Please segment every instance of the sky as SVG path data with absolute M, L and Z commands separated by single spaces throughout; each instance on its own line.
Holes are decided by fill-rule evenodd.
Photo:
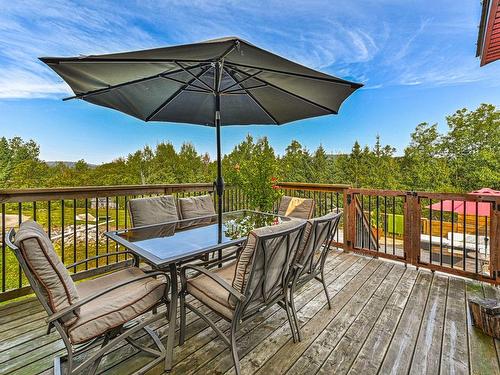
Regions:
M 215 129 L 207 127 L 166 123 L 146 123 L 121 113 L 77 100 L 61 101 L 71 94 L 69 87 L 51 70 L 37 59 L 41 56 L 71 56 L 118 52 L 190 43 L 226 36 L 238 36 L 258 46 L 315 69 L 366 85 L 345 101 L 337 115 L 299 121 L 283 126 L 234 126 L 222 128 L 223 152 L 228 152 L 248 134 L 258 137 L 267 136 L 278 154 L 282 154 L 291 140 L 296 139 L 312 151 L 321 144 L 330 153 L 348 152 L 355 141 L 372 146 L 378 134 L 384 144 L 392 144 L 401 155 L 417 123 L 438 123 L 442 132 L 447 130 L 445 117 L 464 107 L 473 109 L 483 102 L 500 105 L 500 61 L 480 68 L 475 53 L 481 6 L 480 0 L 421 0 L 251 1 L 247 0 L 137 1 L 22 1 L 0 0 L 0 136 L 34 139 L 40 146 L 42 159 L 72 161 L 83 159 L 91 163 L 107 162 L 148 145 L 153 146 L 163 141 L 172 142 L 178 149 L 183 142 L 192 142 L 199 151 L 215 155 Z

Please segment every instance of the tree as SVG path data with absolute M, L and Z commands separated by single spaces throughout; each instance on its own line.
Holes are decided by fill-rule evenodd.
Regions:
M 411 141 L 409 146 L 405 148 L 403 157 L 401 161 L 401 168 L 402 182 L 405 188 L 411 190 L 421 190 L 442 191 L 450 189 L 450 170 L 446 160 L 443 156 L 443 151 L 442 138 L 437 129 L 437 124 L 431 125 L 427 123 L 422 123 L 417 126 L 415 130 L 411 135 Z
M 280 177 L 283 181 L 298 182 L 310 181 L 312 176 L 311 157 L 307 149 L 303 148 L 301 144 L 293 139 L 289 146 L 286 148 L 284 156 L 280 159 L 281 171 Z
M 476 110 L 472 111 L 465 109 L 458 110 L 455 114 L 447 117 L 449 131 L 442 139 L 446 157 L 452 170 L 453 185 L 462 191 L 469 191 L 484 187 L 500 189 L 500 111 L 496 110 L 495 106 L 488 104 L 481 104 Z

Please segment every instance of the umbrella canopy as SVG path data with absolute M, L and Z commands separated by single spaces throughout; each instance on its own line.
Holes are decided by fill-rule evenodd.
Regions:
M 434 210 L 458 213 L 459 214 L 476 215 L 476 202 L 470 201 L 461 201 L 443 200 L 442 202 L 438 202 L 426 207 L 427 208 L 431 208 Z M 477 215 L 489 217 L 491 208 L 491 203 L 487 202 L 477 202 Z M 488 188 L 484 188 L 468 193 L 472 195 L 491 196 L 500 196 L 500 191 L 496 191 Z
M 74 57 L 45 57 L 40 59 L 69 84 L 75 95 L 69 99 L 76 98 L 123 112 L 145 121 L 177 122 L 213 126 L 217 129 L 217 156 L 218 176 L 216 184 L 218 196 L 222 197 L 223 185 L 221 166 L 220 126 L 225 125 L 270 124 L 278 125 L 297 120 L 324 115 L 337 114 L 342 103 L 347 97 L 362 85 L 322 73 L 293 62 L 234 37 L 229 37 L 193 44 L 123 53 Z M 219 198 L 219 212 L 222 203 Z

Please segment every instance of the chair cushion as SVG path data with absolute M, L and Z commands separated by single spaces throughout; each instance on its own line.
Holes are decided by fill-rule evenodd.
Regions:
M 290 220 L 282 223 L 282 224 L 258 228 L 250 232 L 245 246 L 241 251 L 238 257 L 232 286 L 237 290 L 243 293 L 247 281 L 251 270 L 254 256 L 256 252 L 256 247 L 258 242 L 258 238 L 263 236 L 270 235 L 283 231 L 286 231 L 304 223 L 302 220 Z
M 168 195 L 156 197 L 131 199 L 129 202 L 129 208 L 132 225 L 135 227 L 175 221 L 179 220 L 177 210 L 175 199 L 173 196 Z
M 302 198 L 296 197 L 284 196 L 281 200 L 278 212 L 279 215 L 294 217 L 294 218 L 309 219 L 313 217 L 315 204 L 313 199 Z
M 52 243 L 42 226 L 33 221 L 27 221 L 22 223 L 15 237 L 15 244 L 20 250 L 35 279 L 39 282 L 43 295 L 52 311 L 56 312 L 71 305 L 78 300 L 79 295 L 74 283 L 69 273 L 55 251 Z M 69 314 L 62 319 L 64 323 L 69 324 L 73 323 L 77 318 L 79 314 L 79 309 L 75 309 L 73 313 Z
M 211 195 L 205 195 L 201 196 L 198 196 L 182 198 L 179 198 L 179 207 L 180 215 L 182 219 L 187 219 L 196 218 L 204 216 L 214 215 L 216 214 L 213 201 Z
M 233 315 L 234 309 L 229 303 L 229 292 L 222 287 L 216 282 L 205 275 L 201 274 L 201 275 L 187 280 L 187 292 L 208 306 L 215 311 L 227 318 L 231 319 Z M 209 271 L 216 274 L 226 281 L 230 285 L 232 284 L 234 277 L 236 262 L 232 262 L 220 268 L 216 268 Z
M 68 334 L 73 344 L 83 343 L 127 322 L 146 312 L 159 302 L 164 295 L 166 283 L 152 277 L 134 282 L 118 288 L 95 299 L 81 307 L 79 317 L 74 324 L 68 327 Z M 81 298 L 85 298 L 100 291 L 144 274 L 139 268 L 131 267 L 105 276 L 83 282 L 77 285 L 78 292 Z

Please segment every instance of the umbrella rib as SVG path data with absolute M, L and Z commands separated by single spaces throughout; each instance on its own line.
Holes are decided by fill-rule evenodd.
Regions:
M 176 65 L 180 67 L 182 70 L 190 75 L 197 81 L 202 83 L 206 88 L 212 92 L 215 90 L 206 83 L 200 79 L 198 77 L 188 70 L 187 70 L 178 62 L 176 62 Z
M 212 93 L 212 91 L 207 90 L 204 88 L 200 86 L 184 81 L 176 79 L 171 77 L 165 76 L 161 76 L 161 78 L 173 81 L 179 83 L 183 84 L 183 85 L 187 84 L 189 86 L 187 87 L 192 87 L 197 89 L 201 91 L 200 92 L 208 93 Z
M 200 77 L 207 72 L 209 68 L 205 68 L 207 69 L 204 69 L 198 74 L 184 85 L 168 98 L 157 108 L 149 115 L 146 117 L 145 121 L 148 122 L 167 106 L 170 103 L 180 94 L 190 85 L 196 80 L 194 79 Z
M 328 112 L 333 114 L 337 114 L 338 112 L 327 107 L 310 100 L 299 95 L 291 92 L 278 86 L 271 83 L 263 79 L 258 77 L 253 78 L 261 82 L 282 92 L 294 97 L 307 103 L 315 106 Z M 249 74 L 233 66 L 230 68 L 243 74 L 244 74 L 248 75 Z
M 250 97 L 263 112 L 277 125 L 279 125 L 279 123 L 273 115 L 257 100 L 251 92 L 247 90 L 242 86 L 247 95 Z M 232 79 L 236 81 L 236 80 L 232 73 L 225 67 L 222 68 L 229 74 Z
M 256 85 L 248 87 L 244 87 L 232 90 L 220 92 L 223 94 L 225 94 L 236 93 L 241 92 L 241 90 L 251 90 L 268 86 L 267 84 L 259 84 L 261 85 Z
M 134 84 L 144 82 L 158 78 L 165 78 L 169 75 L 181 72 L 182 70 L 178 69 L 170 72 L 164 72 L 150 76 L 141 78 L 134 80 L 114 85 L 111 85 L 107 87 L 89 91 L 84 93 L 77 94 L 73 96 L 65 98 L 64 97 L 63 101 L 79 98 L 77 99 L 81 99 L 86 97 L 95 95 L 115 89 Z M 210 64 L 205 62 L 206 63 L 201 63 L 194 66 L 188 68 L 189 70 Z
M 363 84 L 356 83 L 347 81 L 342 79 L 333 77 L 331 78 L 317 77 L 311 76 L 306 74 L 283 71 L 275 69 L 249 65 L 239 63 L 227 62 L 227 65 L 232 66 L 262 70 L 260 71 L 265 71 L 282 74 L 291 75 L 299 77 L 308 79 L 324 81 L 337 83 L 343 85 L 359 88 L 363 86 Z
M 261 71 L 254 73 L 251 75 L 246 77 L 240 81 L 237 81 L 233 84 L 227 87 L 223 90 L 222 89 L 221 93 L 225 93 L 230 91 L 227 91 L 234 87 L 248 80 L 261 73 L 263 72 Z M 235 79 L 234 76 L 233 79 Z

